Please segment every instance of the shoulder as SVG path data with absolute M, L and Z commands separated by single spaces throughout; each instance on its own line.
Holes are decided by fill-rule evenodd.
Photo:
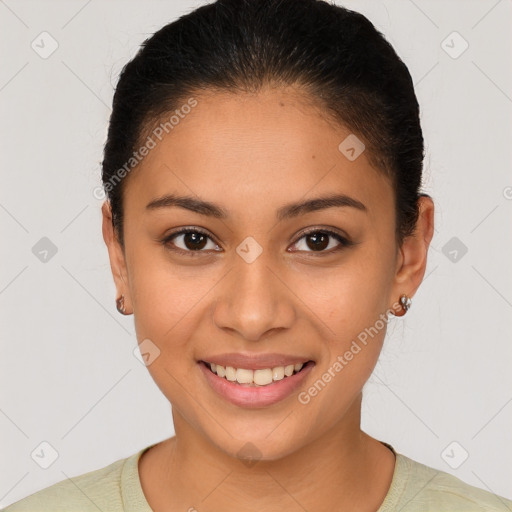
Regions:
M 398 509 L 404 512 L 500 512 L 512 511 L 512 501 L 488 491 L 468 484 L 456 477 L 446 472 L 428 466 L 409 458 L 402 454 L 397 454 L 397 463 L 390 491 L 379 512 L 385 512 Z M 386 507 L 388 501 L 391 508 Z
M 124 510 L 122 501 L 121 482 L 124 467 L 127 461 L 132 460 L 137 454 L 118 460 L 105 467 L 73 477 L 67 478 L 32 494 L 10 505 L 0 512 L 68 512 L 72 510 L 83 512 L 103 510 L 111 512 L 120 512 Z

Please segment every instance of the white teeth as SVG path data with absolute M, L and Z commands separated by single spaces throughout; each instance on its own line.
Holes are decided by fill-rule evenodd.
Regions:
M 260 385 L 267 385 L 273 382 L 273 376 L 272 369 L 259 369 L 254 371 L 254 376 L 253 380 L 255 384 Z
M 272 369 L 272 376 L 274 381 L 282 380 L 284 377 L 284 373 L 285 373 L 283 365 Z
M 249 384 L 253 382 L 253 370 L 243 369 L 240 368 L 236 370 L 236 379 L 238 383 L 243 384 Z
M 251 385 L 264 386 L 291 376 L 295 373 L 300 371 L 303 367 L 305 363 L 298 363 L 294 365 L 280 366 L 272 368 L 254 370 L 241 368 L 225 367 L 221 365 L 213 363 L 207 363 L 210 367 L 212 371 L 220 377 L 225 378 L 229 381 L 241 384 L 247 384 Z
M 236 370 L 232 367 L 226 367 L 225 371 L 226 375 L 225 378 L 230 381 L 235 381 L 236 379 Z
M 284 372 L 286 376 L 291 376 L 293 374 L 294 370 L 294 365 L 288 365 L 284 367 Z

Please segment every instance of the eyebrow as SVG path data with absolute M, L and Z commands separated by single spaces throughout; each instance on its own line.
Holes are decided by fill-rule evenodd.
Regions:
M 358 200 L 344 194 L 336 194 L 288 204 L 282 207 L 277 210 L 276 215 L 277 219 L 281 221 L 299 216 L 308 213 L 334 207 L 351 207 L 364 212 L 368 212 L 366 206 Z M 153 200 L 145 206 L 147 210 L 154 210 L 162 208 L 177 207 L 183 208 L 205 216 L 209 216 L 221 219 L 226 219 L 230 217 L 229 212 L 221 206 L 211 202 L 198 199 L 191 196 L 181 196 L 174 194 L 168 194 Z

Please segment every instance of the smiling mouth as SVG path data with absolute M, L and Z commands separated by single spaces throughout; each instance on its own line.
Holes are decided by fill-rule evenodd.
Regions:
M 267 386 L 290 377 L 302 371 L 308 366 L 315 363 L 310 360 L 303 363 L 292 364 L 284 366 L 277 366 L 272 368 L 258 369 L 256 370 L 230 367 L 230 366 L 225 367 L 221 365 L 204 361 L 199 362 L 219 377 L 231 382 L 250 387 L 261 386 Z

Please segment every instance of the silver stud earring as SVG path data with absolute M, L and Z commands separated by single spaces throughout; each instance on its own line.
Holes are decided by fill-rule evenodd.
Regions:
M 399 301 L 404 311 L 404 314 L 410 309 L 412 302 L 411 298 L 406 295 L 407 294 L 402 294 L 399 299 Z
M 118 312 L 124 315 L 125 315 L 125 308 L 124 299 L 124 295 L 122 294 L 116 301 L 116 305 Z

